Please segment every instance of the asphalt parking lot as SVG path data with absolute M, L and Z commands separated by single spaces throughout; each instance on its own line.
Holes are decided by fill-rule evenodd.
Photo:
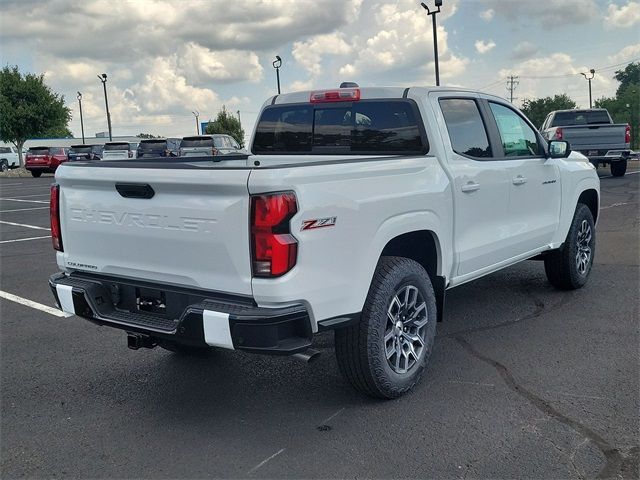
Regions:
M 557 292 L 547 283 L 541 262 L 528 261 L 448 292 L 446 315 L 426 377 L 412 393 L 396 401 L 375 401 L 357 394 L 341 379 L 332 350 L 333 335 L 318 336 L 316 347 L 324 353 L 310 366 L 294 360 L 220 351 L 203 358 L 186 358 L 160 349 L 129 351 L 124 333 L 95 326 L 76 317 L 62 317 L 7 299 L 6 292 L 50 307 L 55 306 L 46 279 L 57 270 L 48 230 L 48 186 L 53 178 L 0 178 L 0 297 L 1 465 L 2 477 L 163 478 L 239 477 L 246 478 L 526 478 L 638 477 L 640 389 L 639 338 L 640 219 L 638 206 L 640 177 L 636 164 L 624 178 L 611 178 L 606 169 L 600 169 L 602 194 L 596 261 L 589 284 L 577 292 Z

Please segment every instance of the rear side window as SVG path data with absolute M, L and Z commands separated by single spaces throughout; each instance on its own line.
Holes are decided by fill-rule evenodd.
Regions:
M 11 153 L 11 148 L 7 147 L 0 147 L 0 153 Z
M 601 123 L 609 124 L 611 121 L 607 112 L 603 110 L 598 110 L 594 111 L 579 111 L 557 112 L 554 117 L 550 127 L 597 124 L 603 124 Z
M 224 137 L 215 137 L 213 138 L 214 146 L 217 148 L 222 148 L 227 147 L 227 145 Z
M 456 153 L 481 159 L 493 157 L 492 152 L 488 139 L 484 123 L 479 111 L 476 101 L 472 99 L 441 99 L 440 104 L 443 114 L 453 149 Z
M 213 138 L 209 137 L 186 137 L 181 140 L 180 147 L 210 147 L 214 146 Z
M 267 107 L 260 118 L 257 128 L 252 150 L 257 154 L 302 153 L 328 154 L 333 153 L 371 154 L 385 153 L 390 154 L 425 154 L 428 150 L 428 143 L 419 126 L 419 115 L 414 103 L 408 100 L 386 101 L 369 101 L 365 100 L 348 104 L 290 105 Z

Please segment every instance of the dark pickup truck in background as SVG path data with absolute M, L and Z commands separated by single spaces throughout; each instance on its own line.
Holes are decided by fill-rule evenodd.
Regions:
M 541 132 L 547 140 L 563 140 L 569 142 L 573 151 L 578 151 L 587 156 L 594 166 L 610 164 L 612 176 L 622 176 L 626 173 L 627 161 L 630 155 L 631 130 L 629 124 L 614 124 L 606 109 L 555 110 L 548 114 L 541 128 Z

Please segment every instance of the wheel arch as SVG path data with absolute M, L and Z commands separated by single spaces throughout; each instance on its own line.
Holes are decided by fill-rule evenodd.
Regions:
M 585 204 L 589 209 L 596 224 L 599 212 L 599 197 L 598 192 L 594 189 L 590 188 L 585 190 L 581 192 L 578 198 L 576 205 L 580 203 Z

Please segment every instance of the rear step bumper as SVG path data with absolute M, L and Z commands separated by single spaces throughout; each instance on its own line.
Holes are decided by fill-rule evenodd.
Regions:
M 50 277 L 49 283 L 57 303 L 62 310 L 79 316 L 95 323 L 162 340 L 194 346 L 213 346 L 265 354 L 290 355 L 307 350 L 312 341 L 311 321 L 307 310 L 301 305 L 279 308 L 263 308 L 255 306 L 251 300 L 245 298 L 235 301 L 226 296 L 195 290 L 187 290 L 180 287 L 153 285 L 143 282 L 88 276 L 79 276 L 60 273 Z M 164 313 L 141 311 L 140 303 L 149 303 L 149 297 L 142 297 L 143 293 L 147 295 L 157 295 L 157 302 L 163 302 Z

